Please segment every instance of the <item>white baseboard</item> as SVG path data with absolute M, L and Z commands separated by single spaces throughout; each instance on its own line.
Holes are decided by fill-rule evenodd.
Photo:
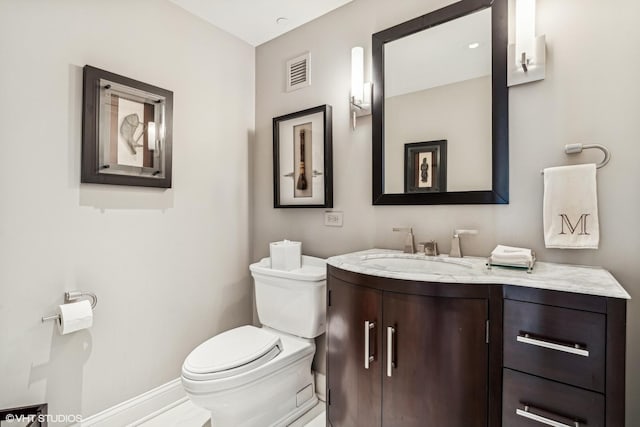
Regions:
M 315 382 L 316 396 L 317 394 L 319 400 L 326 402 L 326 375 L 321 373 L 316 372 L 315 375 Z
M 149 391 L 105 410 L 89 417 L 83 420 L 79 426 L 84 427 L 99 427 L 122 426 L 135 424 L 152 416 L 165 411 L 172 407 L 185 401 L 187 397 L 179 378 L 177 378 Z
M 89 417 L 83 420 L 81 424 L 75 425 L 81 427 L 103 427 L 137 425 L 158 415 L 184 402 L 188 399 L 179 379 L 178 378 L 142 394 L 105 410 Z M 319 399 L 324 402 L 326 401 L 326 377 L 324 374 L 315 372 L 315 383 L 316 393 Z

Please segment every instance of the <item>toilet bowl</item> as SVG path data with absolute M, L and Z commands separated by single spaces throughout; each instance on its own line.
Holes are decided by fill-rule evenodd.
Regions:
M 324 332 L 325 318 L 326 267 L 323 259 L 303 256 L 302 268 L 294 271 L 272 271 L 268 257 L 250 266 L 255 282 L 257 312 L 263 327 L 246 325 L 220 333 L 201 344 L 189 354 L 182 367 L 182 384 L 189 398 L 197 405 L 209 410 L 212 415 L 212 427 L 249 427 L 286 426 L 318 403 L 311 366 L 315 350 L 314 338 Z

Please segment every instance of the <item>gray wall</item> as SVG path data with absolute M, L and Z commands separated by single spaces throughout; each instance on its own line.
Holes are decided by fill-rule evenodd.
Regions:
M 538 34 L 547 34 L 548 52 L 547 78 L 543 81 L 510 89 L 510 204 L 506 206 L 435 206 L 375 207 L 371 205 L 371 134 L 370 117 L 359 120 L 355 132 L 350 129 L 348 104 L 350 77 L 350 48 L 363 44 L 370 59 L 370 34 L 442 6 L 448 2 L 431 0 L 410 0 L 399 2 L 380 0 L 356 1 L 257 48 L 256 57 L 256 142 L 251 152 L 253 176 L 253 260 L 268 255 L 268 242 L 285 238 L 302 240 L 304 253 L 324 257 L 371 247 L 401 248 L 403 236 L 392 233 L 393 225 L 412 225 L 418 239 L 436 239 L 444 253 L 449 251 L 451 231 L 457 227 L 477 228 L 481 234 L 464 239 L 463 247 L 468 255 L 487 255 L 497 243 L 530 247 L 536 251 L 540 260 L 603 266 L 611 271 L 634 298 L 640 297 L 640 272 L 635 264 L 640 250 L 640 234 L 635 226 L 640 205 L 639 181 L 640 135 L 640 57 L 634 54 L 640 30 L 635 21 L 640 12 L 640 4 L 635 0 L 619 0 L 614 3 L 597 0 L 538 0 Z M 333 105 L 335 209 L 344 211 L 344 228 L 323 227 L 323 209 L 272 209 L 271 118 L 325 103 Z M 599 153 L 588 153 L 569 158 L 563 152 L 563 145 L 574 142 L 603 143 L 610 148 L 613 158 L 607 167 L 598 171 L 601 241 L 600 250 L 573 251 L 544 249 L 542 230 L 542 167 L 600 160 Z M 633 299 L 628 306 L 627 394 L 627 426 L 640 425 L 640 372 L 635 361 L 640 359 L 640 305 Z M 311 52 L 311 86 L 291 93 L 284 92 L 285 61 L 307 50 Z M 317 361 L 318 369 L 324 370 L 323 362 Z
M 166 1 L 0 0 L 0 258 L 0 408 L 47 401 L 52 414 L 93 414 L 178 377 L 183 359 L 194 347 L 216 333 L 251 321 L 251 284 L 248 271 L 249 247 L 248 147 L 254 124 L 254 49 Z M 168 190 L 80 184 L 82 69 L 85 63 L 174 91 L 174 187 Z M 97 293 L 99 300 L 92 329 L 60 337 L 52 322 L 41 324 L 39 317 L 53 313 L 65 290 L 86 289 Z

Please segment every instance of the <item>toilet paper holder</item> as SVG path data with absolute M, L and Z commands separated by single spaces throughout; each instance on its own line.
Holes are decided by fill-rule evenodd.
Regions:
M 97 302 L 97 296 L 93 293 L 85 291 L 69 291 L 64 293 L 64 304 L 68 304 L 84 297 L 87 297 L 91 299 L 91 308 L 95 309 Z M 53 320 L 59 320 L 60 316 L 57 314 L 50 316 L 42 316 L 42 322 Z

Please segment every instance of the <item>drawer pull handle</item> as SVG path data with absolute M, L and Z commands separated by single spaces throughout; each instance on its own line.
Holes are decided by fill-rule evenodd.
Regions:
M 536 421 L 542 424 L 554 427 L 580 427 L 580 422 L 576 421 L 571 425 L 556 421 L 530 412 L 531 406 L 524 406 L 524 409 L 516 408 L 516 413 L 517 415 L 531 420 Z
M 392 376 L 392 369 L 396 366 L 393 360 L 393 344 L 394 340 L 395 328 L 393 327 L 387 327 L 387 376 L 390 377 Z
M 582 356 L 589 357 L 589 351 L 582 348 L 577 344 L 573 346 L 564 345 L 542 340 L 530 337 L 529 334 L 524 334 L 524 336 L 519 335 L 515 338 L 519 342 L 532 345 L 551 349 L 564 352 Z
M 374 355 L 371 354 L 370 343 L 370 336 L 371 330 L 375 329 L 375 322 L 364 321 L 364 343 L 365 341 L 364 348 L 364 368 L 369 370 L 370 362 L 374 362 Z

